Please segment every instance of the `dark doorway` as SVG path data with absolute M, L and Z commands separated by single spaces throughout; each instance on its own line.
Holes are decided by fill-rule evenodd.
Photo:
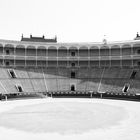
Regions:
M 71 91 L 75 91 L 75 85 L 71 85 Z

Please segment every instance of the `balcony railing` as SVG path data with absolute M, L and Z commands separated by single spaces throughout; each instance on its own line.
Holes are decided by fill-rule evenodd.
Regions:
M 7 59 L 15 60 L 13 59 L 20 60 L 41 60 L 48 61 L 46 60 L 58 61 L 56 60 L 61 61 L 79 61 L 79 60 L 83 61 L 81 60 L 85 61 L 94 60 L 92 61 L 103 60 L 116 60 L 120 59 L 127 60 L 133 59 L 137 60 L 135 59 L 140 59 L 140 55 L 136 54 L 135 55 L 131 55 L 115 56 L 88 56 L 86 57 L 72 56 L 56 57 L 52 57 L 48 56 L 50 57 L 46 56 L 48 57 L 42 56 L 27 56 L 11 55 L 0 55 L 0 59 L 5 59 L 9 60 Z

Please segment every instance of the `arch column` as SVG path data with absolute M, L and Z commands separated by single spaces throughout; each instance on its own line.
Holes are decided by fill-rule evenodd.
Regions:
M 120 45 L 120 66 L 122 69 L 122 45 Z
M 37 47 L 35 47 L 36 53 L 35 51 L 36 55 L 36 68 L 37 66 Z
M 80 58 L 79 53 L 79 47 L 77 50 L 78 57 L 77 55 L 78 59 L 78 69 L 80 67 L 79 64 L 79 56 Z
M 48 48 L 46 48 L 46 67 L 48 67 Z
M 25 67 L 27 66 L 27 62 L 26 64 L 27 58 L 27 46 L 25 46 Z
M 15 61 L 16 55 L 16 47 L 14 45 L 14 67 L 16 67 Z
M 111 67 L 111 46 L 109 46 L 109 67 Z
M 57 53 L 57 57 L 56 55 L 57 59 L 57 68 L 58 66 L 58 48 L 56 49 Z
M 67 66 L 66 67 L 70 66 L 68 65 L 69 63 L 69 54 L 68 56 L 69 52 L 69 49 L 67 49 Z
M 90 67 L 90 56 L 89 47 L 88 50 L 88 67 Z
M 2 49 L 3 53 L 2 51 L 3 55 L 2 53 L 3 58 L 2 62 L 3 61 L 2 63 L 4 64 L 2 65 L 5 66 L 4 57 L 4 44 L 3 47 L 3 51 Z
M 99 66 L 100 68 L 100 64 L 101 58 L 100 53 L 101 45 L 99 48 Z
M 132 63 L 132 67 L 134 67 L 133 58 L 133 44 L 131 44 L 131 55 Z

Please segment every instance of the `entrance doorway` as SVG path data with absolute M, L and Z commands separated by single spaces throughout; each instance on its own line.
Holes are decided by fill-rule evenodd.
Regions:
M 71 91 L 75 91 L 75 85 L 71 85 Z

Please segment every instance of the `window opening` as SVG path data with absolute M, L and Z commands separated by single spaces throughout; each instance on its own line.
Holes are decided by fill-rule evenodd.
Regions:
M 131 86 L 127 83 L 128 84 L 125 84 L 122 90 L 124 93 L 128 92 L 128 91 L 130 87 Z
M 75 67 L 75 63 L 71 63 L 71 66 L 74 67 Z
M 140 50 L 138 50 L 137 53 L 140 54 Z
M 17 77 L 15 71 L 13 69 L 9 69 L 11 70 L 8 70 L 9 74 L 11 77 L 12 78 L 16 78 Z
M 8 62 L 7 60 L 5 64 L 7 65 L 5 66 L 7 66 L 11 65 L 10 64 L 9 60 Z
M 137 65 L 140 66 L 140 62 L 138 62 Z
M 71 52 L 71 56 L 75 56 L 75 52 Z
M 19 92 L 23 92 L 23 90 L 22 86 L 18 85 L 16 85 L 16 87 L 18 91 Z
M 75 78 L 75 72 L 71 72 L 71 78 Z
M 6 50 L 6 55 L 9 55 L 10 54 L 10 50 Z
M 130 79 L 135 79 L 137 72 L 138 71 L 133 71 L 131 74 Z

